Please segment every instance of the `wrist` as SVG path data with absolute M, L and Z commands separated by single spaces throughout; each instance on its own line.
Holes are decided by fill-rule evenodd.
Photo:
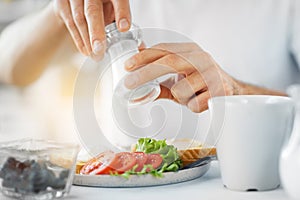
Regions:
M 232 79 L 232 83 L 233 93 L 232 91 L 233 95 L 242 95 L 246 94 L 245 91 L 245 84 L 242 82 L 233 78 Z
M 287 96 L 287 94 L 283 92 L 275 90 L 268 89 L 266 88 L 253 85 L 242 82 L 238 80 L 235 80 L 235 84 L 234 89 L 235 87 L 235 94 L 233 95 L 272 95 L 283 96 Z

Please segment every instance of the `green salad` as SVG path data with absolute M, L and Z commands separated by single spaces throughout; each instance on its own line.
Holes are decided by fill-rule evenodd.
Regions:
M 121 176 L 129 179 L 130 175 L 140 175 L 151 174 L 156 177 L 163 177 L 163 173 L 166 172 L 175 172 L 179 170 L 182 166 L 182 162 L 179 156 L 176 148 L 172 145 L 168 145 L 165 140 L 157 140 L 149 138 L 140 138 L 135 146 L 135 152 L 142 152 L 149 155 L 154 154 L 158 154 L 161 156 L 163 161 L 159 167 L 155 169 L 150 165 L 144 165 L 143 169 L 141 171 L 137 172 L 135 170 L 137 166 L 136 166 L 132 169 L 125 172 L 121 174 L 111 174 L 114 175 Z
M 160 172 L 164 172 L 177 171 L 183 166 L 176 148 L 172 145 L 168 145 L 165 140 L 157 140 L 149 138 L 140 138 L 137 143 L 134 151 L 148 153 L 146 154 L 153 153 L 159 154 L 163 157 L 163 162 L 161 167 L 159 170 Z

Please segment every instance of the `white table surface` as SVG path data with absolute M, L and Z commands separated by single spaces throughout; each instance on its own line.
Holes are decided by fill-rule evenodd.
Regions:
M 188 199 L 199 200 L 287 200 L 289 199 L 281 187 L 275 190 L 264 192 L 238 192 L 229 190 L 223 187 L 220 177 L 219 167 L 217 162 L 214 162 L 208 172 L 203 176 L 197 179 L 187 182 L 162 186 L 133 188 L 104 188 L 90 187 L 72 186 L 71 192 L 69 196 L 64 199 L 71 200 L 140 200 L 177 200 L 175 199 L 182 200 Z M 0 194 L 0 200 L 10 200 L 10 198 L 5 197 Z
M 159 200 L 157 199 L 171 200 L 178 199 L 183 200 L 187 199 L 202 200 L 273 200 L 279 200 L 289 199 L 281 187 L 275 190 L 264 192 L 238 192 L 229 190 L 224 188 L 220 177 L 219 167 L 217 162 L 214 162 L 208 172 L 200 178 L 187 182 L 169 185 L 152 187 L 128 188 L 99 188 L 87 187 L 73 186 L 70 195 L 65 199 L 104 200 Z

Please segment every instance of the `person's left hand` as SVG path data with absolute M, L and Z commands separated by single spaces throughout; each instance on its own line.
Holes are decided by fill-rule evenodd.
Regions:
M 176 73 L 182 78 L 174 82 L 170 79 L 162 83 L 161 84 L 161 93 L 159 98 L 166 98 L 171 99 L 181 104 L 189 106 L 187 107 L 194 112 L 202 112 L 208 108 L 207 102 L 210 97 L 216 96 L 235 95 L 239 93 L 239 81 L 236 80 L 223 71 L 209 54 L 201 49 L 196 43 L 166 43 L 162 44 L 159 44 L 147 49 L 143 50 L 126 61 L 125 66 L 126 70 L 133 72 L 125 78 L 125 86 L 130 89 L 133 89 L 147 82 L 167 74 Z

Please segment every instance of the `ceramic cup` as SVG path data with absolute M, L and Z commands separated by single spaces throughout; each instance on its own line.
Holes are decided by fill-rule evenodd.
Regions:
M 217 152 L 223 184 L 229 189 L 241 191 L 256 191 L 271 190 L 277 188 L 280 184 L 278 165 L 279 165 L 279 156 L 285 136 L 291 132 L 294 114 L 294 105 L 292 100 L 287 97 L 256 95 L 244 95 L 240 96 L 236 96 L 216 97 L 209 100 L 209 108 L 211 116 L 211 126 L 216 142 Z

